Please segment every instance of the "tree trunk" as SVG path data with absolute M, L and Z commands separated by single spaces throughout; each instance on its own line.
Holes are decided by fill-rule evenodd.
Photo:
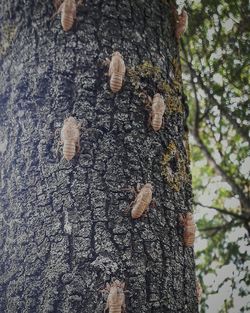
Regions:
M 139 93 L 143 89 L 151 97 L 158 91 L 153 78 L 141 79 L 141 85 L 138 90 L 129 74 L 133 66 L 144 65 L 146 61 L 161 69 L 161 79 L 171 82 L 174 60 L 178 58 L 178 45 L 174 37 L 174 12 L 168 1 L 152 0 L 86 0 L 84 6 L 77 9 L 77 20 L 70 32 L 64 32 L 61 26 L 59 14 L 52 23 L 51 18 L 55 10 L 51 1 L 9 0 L 1 4 L 1 38 L 0 61 L 1 69 L 0 92 L 1 126 L 0 140 L 1 183 L 0 240 L 0 313 L 30 312 L 100 313 L 104 310 L 107 295 L 99 291 L 114 278 L 126 282 L 126 311 L 136 313 L 198 312 L 195 290 L 195 270 L 193 248 L 184 248 L 178 214 L 191 211 L 191 190 L 188 172 L 188 157 L 183 143 L 186 114 L 185 104 L 181 103 L 182 110 L 167 110 L 164 118 L 165 126 L 157 133 L 147 126 L 148 115 Z M 56 147 L 59 139 L 55 132 L 62 125 L 65 118 L 71 115 L 83 122 L 86 130 L 82 132 L 80 153 L 70 162 L 56 155 Z M 124 189 L 151 182 L 157 207 L 149 209 L 148 215 L 133 221 L 126 209 L 135 196 Z M 103 65 L 105 58 L 110 57 L 114 51 L 119 51 L 123 56 L 128 70 L 123 88 L 117 95 L 110 91 L 107 74 L 108 68 Z M 181 172 L 178 157 L 182 156 L 186 171 L 185 175 Z M 169 149 L 172 143 L 176 148 L 172 156 Z M 172 186 L 166 170 L 174 177 Z M 181 183 L 176 188 L 176 180 Z

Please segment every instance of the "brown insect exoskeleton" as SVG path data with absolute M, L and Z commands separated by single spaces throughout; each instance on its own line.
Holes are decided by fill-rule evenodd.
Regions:
M 64 31 L 69 31 L 72 27 L 76 18 L 76 14 L 77 6 L 81 4 L 82 4 L 82 0 L 76 2 L 76 0 L 64 0 L 60 5 L 57 11 L 53 16 L 53 17 L 57 14 L 61 13 L 61 23 Z M 54 0 L 54 6 L 57 7 L 58 7 L 59 2 L 58 0 Z
M 202 295 L 203 289 L 202 291 L 202 287 L 199 280 L 197 278 L 196 281 L 196 294 L 198 302 L 199 303 L 200 303 Z
M 149 206 L 153 199 L 152 198 L 153 187 L 150 183 L 146 183 L 141 189 L 139 184 L 137 185 L 137 189 L 136 191 L 134 190 L 135 193 L 137 193 L 135 200 L 129 205 L 132 206 L 131 215 L 132 219 L 136 219 L 141 217 L 145 211 L 149 210 Z
M 185 32 L 188 26 L 188 16 L 187 12 L 183 9 L 180 15 L 178 15 L 178 19 L 177 22 L 175 35 L 176 35 L 177 40 L 181 39 L 180 38 Z
M 184 239 L 184 244 L 186 247 L 190 247 L 193 246 L 195 238 L 195 233 L 196 227 L 194 222 L 192 213 L 188 212 L 184 218 L 182 214 L 180 214 L 180 222 L 184 227 L 184 231 L 183 235 Z
M 163 116 L 165 112 L 166 108 L 163 98 L 159 93 L 158 93 L 154 95 L 152 103 L 152 110 L 150 114 L 149 121 L 154 131 L 157 131 L 161 129 L 163 122 Z
M 110 87 L 112 91 L 112 92 L 116 93 L 117 92 L 121 89 L 123 82 L 123 81 L 125 74 L 126 69 L 124 61 L 122 55 L 117 51 L 113 53 L 112 56 L 109 66 L 109 70 L 108 75 L 110 78 Z
M 66 160 L 71 160 L 75 155 L 77 153 L 80 151 L 80 132 L 81 124 L 77 122 L 75 118 L 73 117 L 69 117 L 64 120 L 63 128 L 62 126 L 61 133 L 61 142 L 59 143 L 63 144 L 63 155 Z
M 104 313 L 108 310 L 109 310 L 109 313 L 120 313 L 125 312 L 125 296 L 124 291 L 125 283 L 120 282 L 119 280 L 116 280 L 110 284 L 107 283 L 105 288 L 109 293 L 105 309 L 104 308 Z

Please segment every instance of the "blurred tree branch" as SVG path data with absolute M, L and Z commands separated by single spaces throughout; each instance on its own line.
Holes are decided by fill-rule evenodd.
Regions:
M 200 120 L 201 122 L 200 113 L 200 106 L 197 94 L 197 87 L 195 83 L 196 78 L 200 87 L 204 90 L 206 94 L 213 104 L 219 107 L 223 107 L 213 96 L 206 85 L 204 83 L 201 77 L 201 75 L 196 73 L 192 66 L 192 54 L 189 51 L 189 54 L 191 61 L 189 61 L 186 49 L 182 41 L 182 49 L 184 57 L 184 60 L 190 72 L 191 79 L 191 83 L 194 95 L 195 103 L 195 111 L 194 126 L 192 130 L 193 135 L 199 145 L 200 149 L 202 150 L 210 164 L 211 164 L 217 173 L 222 176 L 225 181 L 230 185 L 234 193 L 239 196 L 239 199 L 242 207 L 242 211 L 250 217 L 250 201 L 245 195 L 243 191 L 238 184 L 234 181 L 233 177 L 228 175 L 224 169 L 218 164 L 210 152 L 208 148 L 204 143 L 200 135 Z M 231 116 L 226 109 L 222 109 L 221 111 L 226 117 L 231 119 Z M 241 130 L 238 124 L 234 124 L 237 126 L 237 130 Z M 233 125 L 234 120 L 229 120 Z M 248 139 L 250 144 L 249 137 Z
M 239 222 L 236 222 L 234 219 L 224 224 L 219 225 L 215 226 L 207 227 L 203 228 L 199 228 L 199 231 L 202 232 L 210 232 L 210 235 L 213 236 L 217 234 L 217 232 L 224 231 L 224 232 L 233 227 L 236 227 L 241 225 L 243 223 Z
M 195 204 L 214 211 L 214 218 L 201 217 L 197 223 L 199 227 L 199 235 L 205 240 L 206 245 L 198 249 L 197 254 L 200 276 L 213 272 L 217 275 L 217 269 L 222 268 L 227 264 L 234 264 L 239 272 L 245 275 L 242 281 L 249 286 L 250 281 L 246 279 L 248 271 L 247 264 L 247 249 L 248 237 L 250 233 L 250 191 L 248 178 L 249 164 L 249 147 L 250 143 L 249 132 L 249 60 L 248 32 L 249 28 L 249 4 L 247 0 L 219 2 L 212 0 L 187 4 L 187 8 L 190 15 L 188 31 L 181 39 L 184 88 L 189 101 L 190 113 L 189 120 L 190 130 L 194 139 L 191 143 L 192 162 Z M 238 292 L 238 296 L 244 298 L 250 295 L 247 291 L 243 294 L 239 289 L 239 282 L 234 281 L 234 274 L 228 273 L 227 278 L 218 285 L 214 284 L 208 289 L 204 286 L 204 295 L 211 300 L 209 294 L 218 294 L 227 279 L 232 279 L 230 300 L 216 311 L 221 312 L 228 311 L 233 305 L 238 312 L 249 309 L 244 304 L 234 303 L 234 293 Z M 240 206 L 237 202 L 232 208 L 227 208 L 222 205 L 234 195 L 240 200 Z M 201 313 L 205 313 L 210 307 L 204 296 L 200 305 Z M 199 202 L 201 194 L 210 199 L 212 206 L 206 206 Z M 217 180 L 217 172 L 221 178 Z
M 201 206 L 205 208 L 213 209 L 223 214 L 231 216 L 235 218 L 236 219 L 244 220 L 245 221 L 250 222 L 250 218 L 249 217 L 244 215 L 245 214 L 240 214 L 234 213 L 230 211 L 220 208 L 212 206 L 208 206 L 203 204 L 199 202 L 194 202 L 195 205 L 197 206 L 197 205 Z
M 187 66 L 190 72 L 192 79 L 196 78 L 199 85 L 203 90 L 206 94 L 210 102 L 213 106 L 217 106 L 223 114 L 233 126 L 236 130 L 248 143 L 250 146 L 250 138 L 248 133 L 248 129 L 245 127 L 243 127 L 239 124 L 237 122 L 232 116 L 228 109 L 227 108 L 226 104 L 221 103 L 214 97 L 209 88 L 203 80 L 200 73 L 199 73 L 193 68 L 192 64 L 188 59 L 187 53 L 185 47 L 182 42 L 181 42 L 184 55 L 184 59 L 183 59 Z M 205 114 L 201 117 L 199 118 L 203 119 L 208 114 L 209 110 L 209 108 L 208 108 Z M 191 53 L 188 54 L 191 55 Z

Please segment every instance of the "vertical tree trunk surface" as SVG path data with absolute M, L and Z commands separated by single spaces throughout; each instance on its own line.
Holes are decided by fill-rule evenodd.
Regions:
M 178 56 L 178 45 L 174 36 L 173 11 L 168 1 L 152 0 L 86 0 L 84 6 L 78 7 L 77 20 L 70 32 L 64 32 L 61 26 L 59 14 L 52 23 L 51 18 L 55 10 L 51 1 L 13 0 L 1 0 L 0 57 L 0 160 L 1 164 L 0 219 L 0 312 L 9 313 L 30 312 L 98 313 L 103 312 L 107 296 L 99 291 L 114 278 L 126 282 L 126 313 L 137 313 L 198 312 L 195 288 L 194 249 L 183 247 L 182 234 L 178 220 L 179 214 L 191 211 L 191 192 L 190 181 L 184 182 L 176 192 L 162 174 L 162 161 L 171 142 L 175 144 L 180 155 L 185 155 L 185 165 L 189 162 L 183 142 L 186 114 L 183 102 L 183 112 L 166 112 L 164 119 L 165 126 L 157 133 L 147 126 L 148 113 L 127 73 L 123 89 L 117 94 L 113 94 L 110 90 L 103 61 L 115 51 L 122 52 L 127 69 L 142 64 L 146 61 L 161 69 L 163 80 L 171 81 L 171 61 Z M 71 115 L 83 122 L 86 130 L 82 132 L 80 153 L 70 162 L 56 155 L 56 148 L 59 138 L 55 133 L 56 129 L 62 126 L 64 119 Z M 156 207 L 149 210 L 148 215 L 133 221 L 125 209 L 134 198 L 133 194 L 123 189 L 146 183 L 153 183 Z M 175 157 L 169 170 L 176 171 Z M 149 93 L 152 98 L 154 86 L 149 84 Z

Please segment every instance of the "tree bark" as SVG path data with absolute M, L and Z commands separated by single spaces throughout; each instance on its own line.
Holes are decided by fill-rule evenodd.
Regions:
M 182 233 L 178 220 L 180 214 L 191 210 L 191 193 L 190 180 L 183 183 L 179 191 L 174 191 L 162 175 L 162 160 L 170 142 L 174 142 L 180 154 L 185 155 L 185 165 L 189 162 L 183 143 L 186 109 L 183 102 L 183 112 L 166 112 L 164 129 L 154 133 L 147 125 L 148 114 L 127 75 L 122 91 L 117 94 L 111 93 L 106 75 L 107 69 L 101 63 L 117 49 L 123 55 L 127 68 L 148 61 L 159 67 L 165 80 L 170 81 L 170 69 L 172 60 L 178 57 L 178 45 L 174 37 L 173 11 L 168 1 L 134 0 L 99 0 L 87 1 L 77 12 L 77 20 L 72 30 L 66 33 L 62 29 L 58 15 L 52 23 L 51 18 L 54 12 L 52 1 L 10 0 L 1 3 L 1 42 L 2 46 L 0 58 L 1 72 L 0 87 L 1 131 L 0 160 L 1 164 L 0 255 L 0 312 L 12 313 L 59 312 L 70 313 L 89 312 L 103 312 L 106 299 L 100 291 L 113 278 L 126 282 L 126 305 L 128 313 L 198 312 L 195 290 L 195 270 L 193 249 L 183 247 Z M 56 146 L 59 139 L 55 134 L 56 129 L 62 126 L 64 118 L 71 115 L 84 123 L 86 130 L 82 133 L 80 154 L 69 162 L 56 156 Z M 123 189 L 148 182 L 153 183 L 156 208 L 151 208 L 147 216 L 134 221 L 124 210 L 135 197 Z M 155 90 L 151 84 L 149 90 Z

